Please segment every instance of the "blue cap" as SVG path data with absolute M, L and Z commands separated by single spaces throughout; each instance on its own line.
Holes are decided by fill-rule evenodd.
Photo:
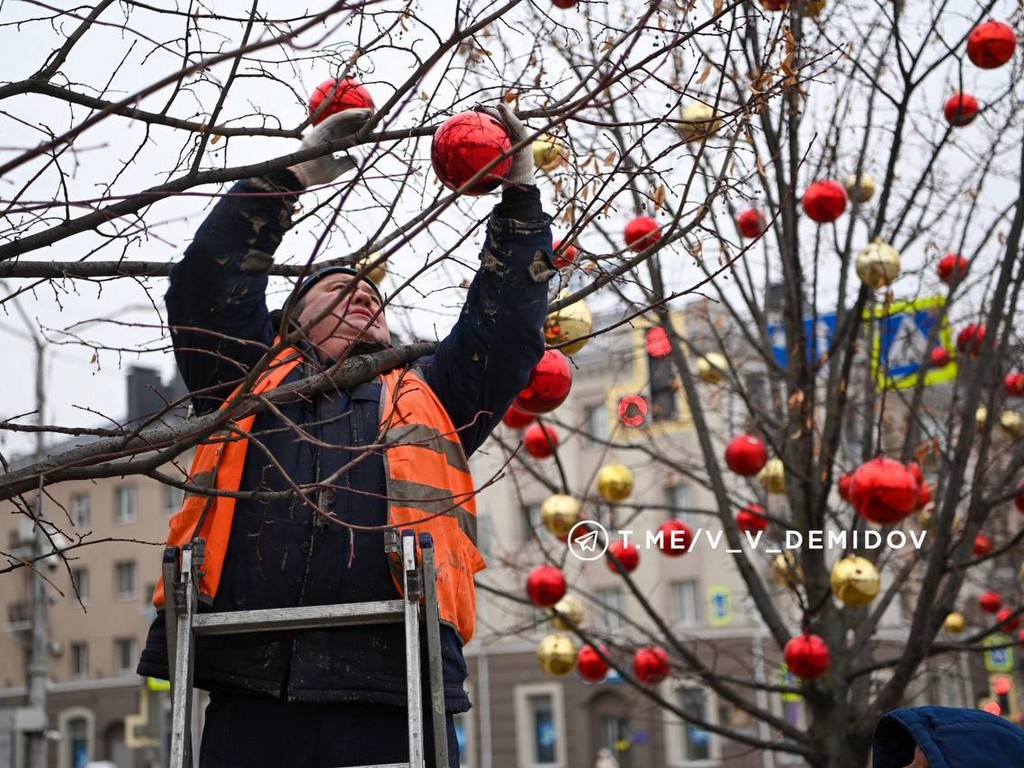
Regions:
M 382 294 L 376 283 L 370 279 L 367 272 L 360 273 L 360 270 L 352 266 L 339 264 L 324 266 L 311 272 L 299 285 L 295 295 L 296 301 L 311 289 L 313 285 L 325 277 L 332 274 L 347 274 L 353 276 L 361 276 L 362 280 L 371 287 L 383 305 L 384 299 Z

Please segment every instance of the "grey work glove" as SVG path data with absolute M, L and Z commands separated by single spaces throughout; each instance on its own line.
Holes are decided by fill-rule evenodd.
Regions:
M 325 147 L 334 141 L 357 133 L 372 117 L 373 111 L 369 109 L 348 109 L 328 117 L 317 126 L 308 131 L 302 140 L 300 150 L 316 147 Z M 355 167 L 356 163 L 347 153 L 336 157 L 329 152 L 319 157 L 299 163 L 289 168 L 304 187 L 330 183 L 343 173 Z
M 532 149 L 532 142 L 528 142 L 514 153 L 512 165 L 505 180 L 503 180 L 503 187 L 514 186 L 525 186 L 534 184 L 534 165 Z M 508 105 L 502 101 L 495 107 L 477 107 L 478 110 L 494 118 L 504 125 L 513 146 L 523 142 L 531 133 L 523 124 Z

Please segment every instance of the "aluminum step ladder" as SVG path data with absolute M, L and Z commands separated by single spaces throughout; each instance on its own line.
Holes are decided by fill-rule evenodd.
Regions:
M 424 754 L 419 621 L 422 615 L 426 625 L 428 665 L 436 767 L 448 768 L 449 762 L 445 715 L 434 550 L 430 533 L 419 534 L 419 559 L 413 530 L 403 530 L 400 537 L 394 529 L 385 532 L 385 557 L 401 557 L 404 598 L 386 601 L 198 614 L 198 577 L 204 557 L 205 540 L 199 537 L 187 546 L 165 548 L 162 566 L 166 600 L 165 610 L 170 667 L 172 708 L 169 768 L 193 768 L 192 730 L 193 680 L 196 638 L 200 636 L 307 629 L 404 622 L 407 671 L 409 762 L 383 763 L 359 768 L 424 768 Z

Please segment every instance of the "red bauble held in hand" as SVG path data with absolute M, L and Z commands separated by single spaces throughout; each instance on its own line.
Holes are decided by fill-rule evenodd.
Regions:
M 512 166 L 511 144 L 507 131 L 499 121 L 489 115 L 471 110 L 455 115 L 440 126 L 435 133 L 431 145 L 431 161 L 435 172 L 443 184 L 450 189 L 459 191 L 467 195 L 482 195 L 497 188 Z M 468 181 L 490 165 L 489 171 L 469 187 L 460 190 Z
M 533 370 L 526 386 L 514 401 L 514 406 L 523 411 L 536 414 L 549 413 L 563 403 L 571 390 L 572 378 L 572 370 L 567 356 L 559 350 L 550 349 L 545 351 L 540 361 Z
M 356 80 L 352 78 L 344 78 L 340 82 L 334 78 L 330 78 L 319 85 L 310 96 L 308 106 L 313 125 L 317 125 L 331 115 L 350 109 L 360 109 L 364 108 L 376 111 L 376 107 L 368 90 Z M 330 98 L 329 104 L 320 111 L 322 106 Z

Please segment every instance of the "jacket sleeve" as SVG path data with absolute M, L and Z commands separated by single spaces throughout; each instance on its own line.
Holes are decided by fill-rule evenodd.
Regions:
M 435 353 L 419 363 L 425 379 L 444 405 L 461 438 L 467 456 L 478 448 L 498 423 L 513 400 L 525 386 L 531 372 L 545 351 L 542 329 L 548 306 L 547 280 L 553 277 L 551 219 L 542 212 L 538 188 L 508 188 L 487 222 L 486 240 L 480 255 L 481 265 L 469 288 L 467 298 L 455 326 Z
M 271 344 L 275 333 L 265 299 L 268 270 L 285 231 L 291 226 L 291 206 L 302 187 L 290 171 L 279 171 L 262 178 L 239 181 L 219 200 L 198 230 L 182 259 L 171 268 L 169 290 L 165 298 L 176 360 L 183 379 L 192 395 L 196 413 L 214 411 Z

